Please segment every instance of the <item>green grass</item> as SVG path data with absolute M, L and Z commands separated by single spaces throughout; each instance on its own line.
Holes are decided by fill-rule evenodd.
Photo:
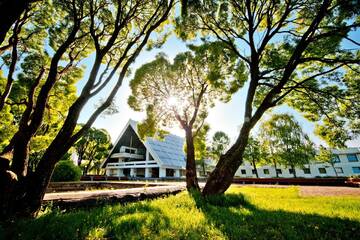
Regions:
M 161 199 L 146 201 L 124 205 L 113 205 L 64 213 L 58 211 L 54 211 L 44 214 L 36 219 L 19 221 L 7 229 L 5 235 L 6 239 L 360 239 L 360 197 L 299 197 L 297 188 L 253 188 L 249 187 L 237 188 L 233 187 L 223 196 L 213 197 L 205 201 L 196 194 L 183 193 Z

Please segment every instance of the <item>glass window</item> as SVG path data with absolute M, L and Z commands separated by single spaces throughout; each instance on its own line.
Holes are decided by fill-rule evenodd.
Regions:
M 353 168 L 353 173 L 355 173 L 360 174 L 360 167 L 353 167 L 352 170 Z
M 337 173 L 343 173 L 343 171 L 342 167 L 335 167 L 336 174 Z
M 174 169 L 166 169 L 166 177 L 173 177 L 175 173 Z
M 252 171 L 252 174 L 256 174 L 256 172 L 254 168 Z
M 310 168 L 305 168 L 303 169 L 304 173 L 305 174 L 311 174 L 311 172 Z
M 269 173 L 269 169 L 263 169 L 264 174 L 268 175 Z
M 276 169 L 277 174 L 282 174 L 282 170 L 280 169 Z
M 338 155 L 335 155 L 332 160 L 333 160 L 334 163 L 339 163 L 340 161 L 340 159 Z
M 320 168 L 318 169 L 320 174 L 326 174 L 326 169 L 324 168 Z
M 289 174 L 294 174 L 294 169 L 289 169 Z
M 241 169 L 241 174 L 246 174 L 246 170 L 245 169 Z
M 347 158 L 349 162 L 357 162 L 358 160 L 357 156 L 355 155 L 357 154 L 347 154 Z

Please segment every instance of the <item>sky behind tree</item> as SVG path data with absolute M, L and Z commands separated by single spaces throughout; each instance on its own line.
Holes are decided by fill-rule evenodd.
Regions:
M 134 112 L 127 104 L 127 100 L 131 92 L 129 86 L 129 82 L 137 68 L 146 63 L 154 60 L 156 55 L 161 52 L 165 53 L 171 61 L 177 54 L 188 50 L 187 45 L 190 43 L 197 44 L 201 42 L 197 40 L 185 43 L 172 34 L 161 48 L 142 52 L 133 64 L 131 68 L 131 72 L 124 82 L 117 94 L 116 99 L 114 103 L 117 107 L 118 113 L 110 115 L 103 115 L 96 120 L 94 127 L 106 129 L 111 134 L 112 143 L 116 140 L 122 129 L 130 118 L 136 121 L 142 121 L 145 117 L 145 113 Z M 244 103 L 246 95 L 247 84 L 234 94 L 230 102 L 226 103 L 217 102 L 214 108 L 210 109 L 206 122 L 210 125 L 209 138 L 217 131 L 223 131 L 229 136 L 232 143 L 236 140 L 244 115 Z M 273 113 L 288 113 L 294 115 L 296 119 L 300 124 L 305 132 L 309 135 L 311 139 L 316 145 L 325 144 L 321 139 L 314 135 L 313 131 L 315 125 L 301 116 L 302 115 L 289 107 L 283 105 L 272 109 Z M 100 92 L 96 99 L 88 103 L 80 118 L 80 122 L 85 122 L 91 111 L 101 100 L 102 93 L 109 91 L 109 87 Z M 184 135 L 179 126 L 175 126 L 168 130 L 172 133 L 183 137 Z M 347 142 L 348 147 L 360 147 L 360 138 Z M 90 66 L 94 60 L 94 56 L 92 56 L 82 63 L 86 66 Z M 83 85 L 83 80 L 77 84 L 79 93 Z M 271 112 L 269 112 L 264 116 L 263 120 L 269 119 Z M 84 80 L 88 75 L 91 69 L 87 68 L 85 73 Z M 355 33 L 360 40 L 360 30 Z M 253 130 L 256 134 L 258 131 L 258 125 Z M 111 80 L 115 82 L 117 75 Z

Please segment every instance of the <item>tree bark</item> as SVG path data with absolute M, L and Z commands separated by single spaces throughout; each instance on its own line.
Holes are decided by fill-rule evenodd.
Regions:
M 241 130 L 240 134 L 235 144 L 223 155 L 221 155 L 219 161 L 214 170 L 210 175 L 202 192 L 203 196 L 213 195 L 217 194 L 221 194 L 225 192 L 229 187 L 232 183 L 233 177 L 238 168 L 243 162 L 243 155 L 248 141 L 249 135 L 251 129 L 251 125 L 249 122 L 245 122 Z
M 185 129 L 186 133 L 186 157 L 187 155 L 186 164 L 186 186 L 188 190 L 200 190 L 196 173 L 195 152 L 194 144 L 193 139 L 192 129 L 188 127 L 188 128 Z
M 258 171 L 256 167 L 256 163 L 254 159 L 252 161 L 253 167 L 255 171 L 256 177 L 259 178 Z
M 332 166 L 335 173 L 336 177 L 338 177 L 338 172 L 337 174 L 336 169 L 334 163 L 331 163 L 331 167 Z
M 0 17 L 1 15 L 0 22 L 0 45 L 2 44 L 5 39 L 7 33 L 16 20 L 20 18 L 21 15 L 30 4 L 36 0 L 1 0 L 0 3 Z
M 295 168 L 296 167 L 292 166 L 291 167 L 293 171 L 294 178 L 298 177 L 296 175 L 296 173 Z
M 274 164 L 275 172 L 277 179 L 279 176 L 277 170 L 277 163 L 275 159 L 273 162 Z

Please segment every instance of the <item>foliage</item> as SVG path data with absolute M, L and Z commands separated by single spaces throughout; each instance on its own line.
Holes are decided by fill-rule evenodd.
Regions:
M 242 62 L 237 62 L 234 53 L 230 50 L 224 48 L 222 43 L 218 42 L 208 43 L 198 46 L 189 46 L 191 51 L 177 54 L 172 64 L 164 54 L 160 53 L 153 61 L 143 65 L 135 72 L 135 76 L 130 82 L 132 93 L 128 100 L 129 107 L 137 111 L 146 111 L 146 119 L 140 124 L 138 128 L 140 136 L 152 136 L 156 134 L 164 132 L 164 127 L 170 127 L 177 123 L 185 131 L 186 141 L 186 172 L 187 188 L 199 188 L 197 181 L 194 144 L 195 137 L 201 132 L 210 107 L 214 106 L 216 100 L 229 101 L 232 95 L 241 86 L 242 82 L 232 78 L 233 74 L 244 75 L 244 66 Z
M 274 115 L 267 121 L 262 125 L 261 130 L 263 139 L 268 139 L 265 143 L 270 150 L 271 156 L 277 158 L 280 164 L 287 166 L 289 166 L 294 169 L 297 166 L 302 166 L 309 163 L 310 161 L 314 159 L 315 154 L 315 150 L 313 144 L 305 133 L 303 133 L 302 129 L 298 122 L 293 118 L 295 117 L 285 114 L 277 114 L 279 115 Z
M 316 160 L 320 162 L 327 163 L 331 165 L 336 175 L 337 177 L 338 175 L 337 171 L 335 167 L 336 159 L 337 156 L 332 152 L 332 150 L 327 148 L 321 145 L 316 155 Z
M 256 172 L 256 176 L 259 177 L 258 175 L 257 168 L 260 164 L 264 163 L 264 159 L 266 156 L 265 149 L 263 145 L 260 142 L 258 138 L 251 136 L 250 135 L 248 142 L 248 143 L 245 149 L 244 155 L 243 157 L 245 161 L 247 161 L 252 164 L 253 167 Z
M 228 153 L 222 156 L 216 169 L 210 176 L 204 189 L 205 195 L 222 193 L 230 184 L 236 170 L 240 165 L 250 132 L 267 111 L 274 107 L 286 104 L 302 113 L 307 119 L 318 124 L 316 132 L 325 140 L 339 146 L 344 144 L 349 138 L 354 138 L 358 132 L 359 104 L 352 104 L 352 100 L 358 102 L 358 83 L 349 77 L 358 75 L 360 56 L 359 52 L 360 48 L 356 32 L 360 26 L 360 6 L 357 1 L 328 0 L 316 1 L 293 0 L 289 1 L 227 1 L 207 0 L 199 1 L 190 8 L 188 17 L 176 19 L 178 35 L 186 39 L 200 37 L 206 41 L 221 41 L 228 48 L 234 51 L 239 61 L 243 61 L 249 74 L 247 78 L 241 80 L 248 83 L 240 85 L 246 87 L 246 98 L 244 102 L 244 112 L 241 129 L 238 137 Z
M 97 129 L 92 127 L 81 137 L 77 143 L 75 143 L 74 148 L 77 154 L 78 158 L 78 165 L 82 167 L 83 171 L 83 175 L 87 175 L 88 171 L 94 170 L 99 173 L 101 163 L 108 154 L 111 147 L 111 139 L 109 133 L 104 129 Z
M 225 152 L 228 148 L 230 143 L 230 139 L 227 134 L 221 131 L 216 131 L 218 132 L 215 132 L 212 138 L 210 149 L 211 154 L 214 156 L 214 159 L 218 160 L 222 154 L 226 153 Z
M 71 161 L 67 160 L 62 160 L 64 161 L 59 161 L 55 167 L 52 177 L 52 181 L 56 182 L 69 181 L 79 181 L 81 176 L 81 169 L 77 166 Z
M 61 158 L 89 129 L 101 113 L 114 113 L 113 102 L 115 96 L 129 72 L 131 65 L 148 43 L 163 42 L 168 35 L 169 29 L 165 28 L 168 16 L 175 3 L 175 0 L 145 1 L 139 0 L 131 1 L 93 0 L 89 1 L 75 0 L 45 0 L 32 3 L 16 21 L 0 48 L 0 66 L 7 77 L 0 77 L 0 116 L 6 116 L 5 127 L 12 131 L 5 137 L 1 122 L 0 133 L 1 144 L 0 154 L 12 153 L 11 170 L 25 181 L 17 182 L 16 188 L 22 191 L 9 191 L 9 199 L 16 199 L 16 203 L 10 204 L 8 200 L 2 206 L 10 205 L 14 208 L 3 208 L 8 216 L 17 215 L 13 212 L 21 212 L 21 215 L 34 215 L 38 211 L 43 194 L 55 165 Z M 85 106 L 102 93 L 102 98 L 97 106 L 87 113 L 87 118 L 81 128 L 77 128 L 79 118 Z M 82 78 L 81 91 L 76 90 L 75 83 Z M 90 74 L 82 75 L 87 67 Z M 115 74 L 118 78 L 111 82 Z
M 144 129 L 147 135 L 152 135 L 164 126 L 171 126 L 175 123 L 179 123 L 181 127 L 185 128 L 192 124 L 195 132 L 203 126 L 204 121 L 207 116 L 209 107 L 213 107 L 216 100 L 229 101 L 231 96 L 240 86 L 238 80 L 234 81 L 230 79 L 231 75 L 235 72 L 242 72 L 244 66 L 235 62 L 234 55 L 231 51 L 224 49 L 221 43 L 217 42 L 215 43 L 206 43 L 200 46 L 189 46 L 191 51 L 178 54 L 175 58 L 172 65 L 163 53 L 157 55 L 155 60 L 140 67 L 136 72 L 134 77 L 130 83 L 132 94 L 128 100 L 130 107 L 137 111 L 146 111 L 147 115 L 146 119 L 140 126 L 140 130 Z M 141 135 L 144 136 L 144 132 L 140 131 Z M 147 128 L 141 128 L 142 124 Z
M 4 238 L 10 235 L 12 239 L 102 239 L 106 238 L 123 239 L 279 239 L 359 239 L 358 227 L 360 223 L 360 204 L 359 197 L 300 197 L 298 188 L 273 188 L 233 187 L 223 196 L 215 196 L 206 201 L 196 196 L 191 197 L 190 193 L 181 193 L 175 196 L 123 205 L 122 204 L 108 205 L 91 209 L 63 212 L 55 210 L 34 220 L 21 220 L 16 222 L 9 228 L 4 228 Z

